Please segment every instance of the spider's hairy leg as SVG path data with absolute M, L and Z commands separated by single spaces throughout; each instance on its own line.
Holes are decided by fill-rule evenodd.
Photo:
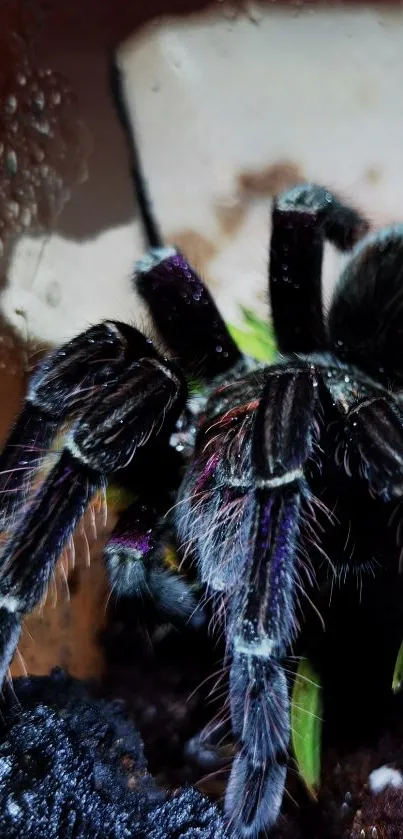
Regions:
M 339 250 L 348 250 L 368 229 L 368 224 L 355 210 L 347 206 L 324 187 L 311 184 L 304 184 L 288 190 L 275 199 L 272 211 L 272 229 L 270 249 L 270 295 L 273 321 L 279 349 L 283 353 L 307 353 L 324 350 L 328 343 L 323 313 L 321 279 L 322 264 L 325 239 L 330 240 Z
M 359 471 L 365 479 L 374 495 L 379 496 L 384 502 L 403 497 L 403 409 L 398 400 L 389 392 L 367 385 L 362 391 L 359 397 L 353 397 L 345 388 L 342 398 L 334 398 L 335 404 L 345 421 L 345 456 L 341 460 L 348 472 Z M 326 384 L 333 396 L 335 388 L 327 379 Z
M 295 604 L 300 507 L 304 493 L 309 493 L 303 472 L 313 447 L 316 430 L 317 381 L 314 369 L 308 364 L 297 362 L 260 371 L 216 392 L 210 399 L 196 445 L 195 459 L 181 488 L 181 503 L 177 507 L 177 526 L 179 537 L 195 554 L 201 579 L 212 593 L 220 591 L 228 607 L 227 632 L 228 650 L 231 657 L 230 692 L 233 729 L 240 743 L 240 750 L 233 767 L 226 798 L 227 816 L 239 837 L 256 836 L 260 829 L 270 827 L 276 820 L 282 800 L 289 735 L 289 704 L 286 680 L 280 661 L 287 652 L 296 629 Z
M 138 291 L 147 304 L 157 327 L 161 335 L 174 355 L 175 359 L 186 371 L 189 375 L 202 379 L 208 379 L 225 372 L 241 360 L 241 354 L 231 336 L 208 290 L 200 278 L 190 266 L 182 254 L 173 248 L 151 249 L 142 260 L 136 264 L 135 284 Z
M 25 515 L 7 541 L 1 559 L 0 588 L 0 623 L 5 631 L 1 641 L 0 678 L 1 683 L 9 665 L 16 641 L 16 624 L 39 603 L 46 593 L 48 583 L 58 558 L 69 540 L 94 493 L 104 486 L 107 475 L 122 467 L 134 457 L 136 450 L 150 438 L 159 434 L 165 419 L 175 421 L 183 407 L 186 397 L 186 386 L 178 371 L 164 359 L 144 358 L 128 366 L 122 365 L 114 383 L 71 429 L 59 460 L 47 478 Z
M 169 507 L 169 500 L 165 498 L 149 500 L 145 498 L 139 498 L 132 503 L 120 517 L 104 549 L 104 557 L 112 591 L 119 598 L 152 598 L 156 607 L 169 619 L 198 626 L 203 619 L 202 611 L 190 586 L 178 572 L 175 551 L 163 526 L 161 520 Z
M 346 362 L 355 365 L 386 385 L 390 383 L 401 389 L 403 385 L 402 343 L 403 339 L 403 225 L 395 225 L 367 236 L 356 247 L 336 287 L 329 314 L 329 335 L 333 351 Z
M 57 430 L 66 420 L 82 413 L 113 378 L 117 365 L 143 355 L 153 355 L 152 344 L 134 328 L 118 322 L 107 321 L 90 328 L 60 347 L 50 352 L 38 366 L 30 380 L 23 410 L 19 416 L 0 456 L 0 528 L 7 529 L 22 509 L 33 482 L 33 477 Z
M 251 451 L 254 476 L 254 507 L 249 536 L 250 553 L 246 560 L 244 573 L 231 598 L 229 636 L 232 654 L 230 681 L 231 714 L 233 730 L 241 746 L 233 766 L 226 796 L 226 809 L 240 837 L 257 836 L 260 830 L 270 828 L 277 819 L 283 797 L 290 730 L 288 687 L 281 660 L 287 653 L 296 633 L 296 601 L 297 553 L 302 497 L 309 494 L 304 473 L 314 440 L 317 383 L 315 375 L 309 368 L 296 370 L 285 368 L 283 373 L 269 373 L 255 419 Z

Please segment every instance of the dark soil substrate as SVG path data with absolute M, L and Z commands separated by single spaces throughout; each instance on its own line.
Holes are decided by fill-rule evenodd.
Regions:
M 282 817 L 272 834 L 273 839 L 398 839 L 403 838 L 403 789 L 388 788 L 376 796 L 370 791 L 368 781 L 371 771 L 386 764 L 403 769 L 403 699 L 391 695 L 391 683 L 395 658 L 400 641 L 401 586 L 392 587 L 378 580 L 366 587 L 357 612 L 348 589 L 337 591 L 327 614 L 326 647 L 318 643 L 318 629 L 308 625 L 302 642 L 322 674 L 325 715 L 321 786 L 316 804 L 311 800 L 299 778 L 291 759 Z M 109 698 L 124 698 L 143 738 L 149 769 L 160 785 L 175 788 L 190 782 L 207 795 L 219 800 L 223 796 L 234 747 L 230 740 L 210 762 L 196 763 L 186 746 L 215 715 L 226 716 L 226 674 L 222 671 L 223 647 L 209 637 L 208 633 L 168 628 L 151 619 L 144 631 L 144 615 L 139 614 L 134 604 L 112 610 L 104 640 L 109 665 L 101 693 Z

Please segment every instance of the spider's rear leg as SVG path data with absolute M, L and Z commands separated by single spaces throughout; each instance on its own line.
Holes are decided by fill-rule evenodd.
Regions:
M 227 371 L 241 360 L 241 354 L 230 334 L 208 290 L 200 278 L 189 265 L 183 255 L 173 248 L 151 249 L 142 260 L 137 263 L 135 280 L 136 288 L 149 307 L 153 318 L 161 335 L 174 355 L 177 362 L 191 375 L 202 380 L 212 378 Z
M 33 478 L 57 430 L 66 420 L 82 413 L 113 379 L 117 366 L 127 359 L 128 363 L 137 357 L 154 354 L 151 343 L 134 328 L 117 322 L 107 321 L 87 330 L 60 347 L 51 351 L 39 365 L 30 380 L 24 406 L 0 456 L 0 529 L 7 529 L 23 506 L 33 482 Z
M 328 343 L 324 321 L 322 300 L 321 277 L 324 244 L 326 239 L 342 250 L 348 250 L 368 230 L 368 224 L 355 210 L 347 206 L 323 187 L 311 184 L 304 184 L 288 190 L 275 199 L 272 212 L 272 230 L 270 250 L 270 295 L 273 319 L 279 350 L 285 353 L 309 353 L 326 349 Z
M 4 628 L 1 641 L 0 684 L 8 667 L 18 639 L 18 627 L 23 616 L 32 610 L 45 595 L 48 583 L 58 558 L 68 542 L 94 493 L 104 486 L 107 475 L 122 467 L 134 457 L 137 448 L 159 433 L 165 421 L 174 423 L 183 407 L 186 396 L 186 386 L 176 369 L 162 359 L 144 358 L 131 365 L 122 364 L 114 383 L 71 430 L 59 461 L 47 478 L 24 518 L 6 542 L 2 556 L 0 580 L 0 629 Z
M 336 287 L 328 318 L 330 343 L 335 353 L 349 364 L 353 364 L 386 385 L 392 383 L 403 389 L 402 343 L 403 339 L 403 225 L 395 225 L 370 235 L 357 245 Z
M 166 497 L 151 500 L 140 498 L 132 503 L 120 517 L 104 549 L 105 562 L 112 590 L 118 598 L 143 599 L 151 598 L 158 610 L 175 624 L 185 622 L 197 628 L 204 619 L 203 611 L 197 600 L 191 586 L 179 572 L 175 548 L 170 538 L 173 534 L 162 520 L 170 505 L 170 499 Z

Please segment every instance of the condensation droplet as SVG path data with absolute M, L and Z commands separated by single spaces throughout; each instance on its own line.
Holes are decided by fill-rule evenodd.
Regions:
M 25 86 L 27 82 L 27 79 L 25 75 L 21 73 L 20 73 L 18 74 L 17 75 L 17 83 L 21 86 Z
M 53 281 L 55 282 L 50 283 L 46 291 L 45 298 L 49 306 L 56 308 L 60 304 L 61 298 L 61 288 L 59 282 Z
M 50 126 L 48 121 L 45 120 L 40 122 L 36 121 L 33 124 L 34 128 L 40 133 L 46 135 L 50 134 Z
M 4 247 L 2 239 L 0 237 L 0 259 L 1 259 L 4 253 Z
M 21 214 L 21 224 L 25 227 L 29 227 L 31 220 L 32 217 L 31 212 L 28 208 L 24 208 Z
M 32 156 L 35 160 L 35 161 L 39 163 L 42 162 L 45 156 L 45 152 L 40 148 L 35 146 L 32 150 Z
M 52 103 L 55 105 L 59 105 L 61 102 L 62 96 L 61 98 L 61 93 L 58 91 L 54 91 L 52 94 Z
M 19 215 L 20 209 L 19 204 L 15 201 L 11 200 L 7 202 L 7 208 L 9 212 L 9 213 L 13 218 L 17 218 Z
M 32 105 L 34 110 L 41 111 L 44 109 L 45 103 L 45 97 L 42 91 L 38 91 L 34 96 Z
M 15 175 L 18 169 L 18 165 L 17 156 L 14 150 L 11 149 L 6 152 L 6 164 L 7 174 L 11 176 Z
M 17 108 L 17 100 L 15 96 L 11 95 L 6 99 L 4 107 L 6 113 L 10 114 L 14 114 L 16 112 Z

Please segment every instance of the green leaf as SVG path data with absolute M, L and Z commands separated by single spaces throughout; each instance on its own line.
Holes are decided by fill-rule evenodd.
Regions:
M 317 792 L 320 782 L 321 760 L 322 710 L 321 688 L 319 679 L 308 659 L 304 658 L 300 662 L 294 682 L 292 695 L 291 714 L 292 746 L 301 776 L 310 794 L 316 799 Z
M 108 508 L 112 509 L 114 512 L 119 513 L 126 509 L 136 498 L 136 495 L 117 484 L 112 483 L 107 486 L 106 493 L 106 499 Z
M 270 360 L 267 349 L 253 332 L 243 330 L 229 323 L 228 328 L 235 342 L 243 353 L 259 361 L 266 361 Z
M 403 641 L 399 648 L 394 671 L 392 683 L 392 689 L 393 693 L 397 693 L 401 691 L 403 686 Z
M 273 360 L 276 350 L 274 338 L 268 322 L 260 318 L 251 310 L 245 307 L 241 308 L 245 329 L 228 323 L 228 328 L 233 338 L 243 353 L 247 354 L 258 361 L 268 362 Z

